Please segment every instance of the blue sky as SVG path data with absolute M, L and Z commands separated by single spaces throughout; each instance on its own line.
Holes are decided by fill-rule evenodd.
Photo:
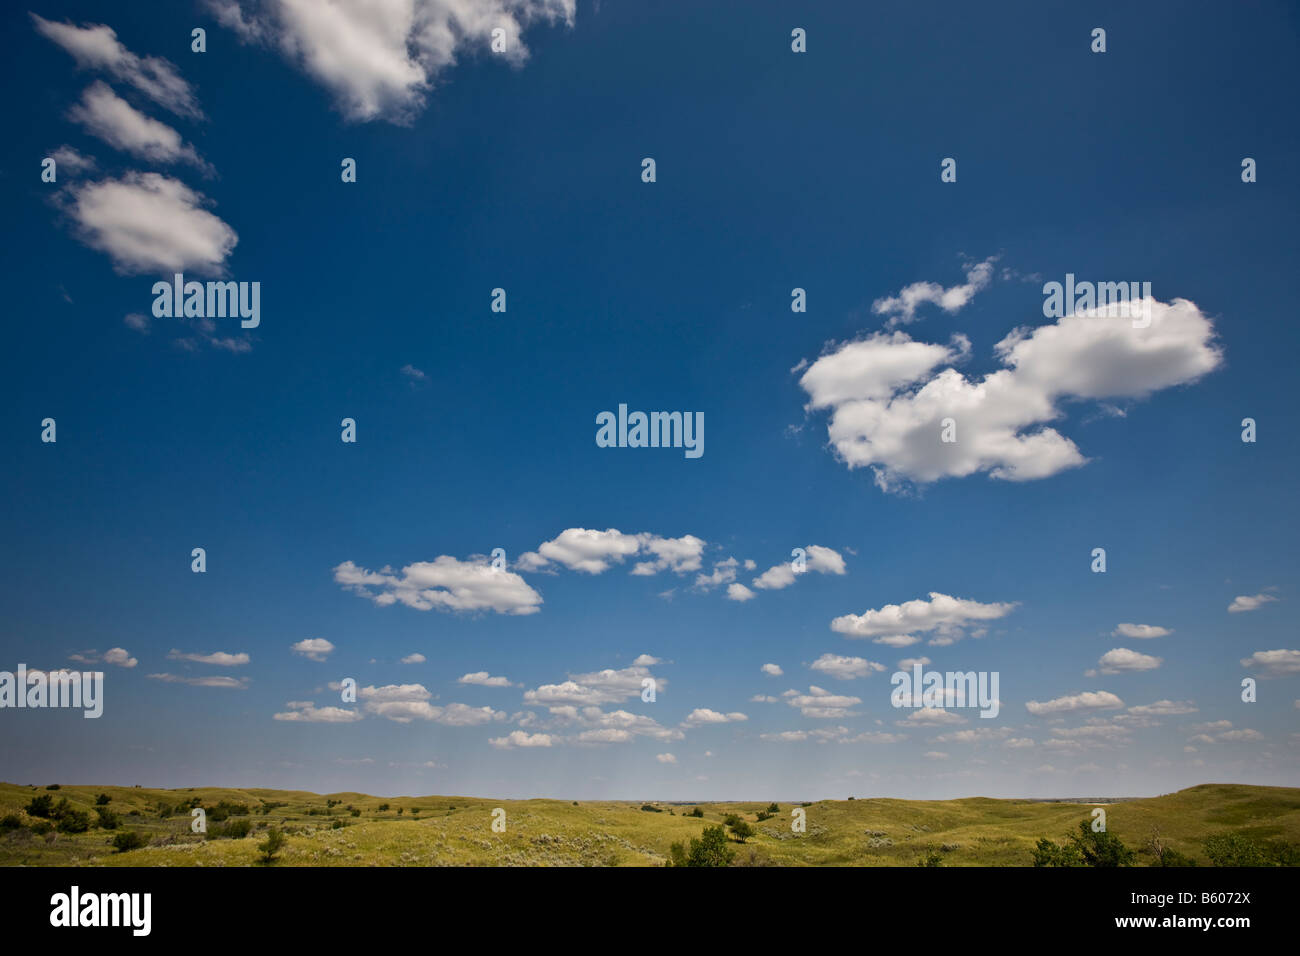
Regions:
M 884 5 L 696 4 L 675 13 L 631 3 L 462 1 L 450 22 L 414 0 L 395 0 L 382 23 L 340 4 L 339 23 L 294 3 L 52 4 L 4 13 L 7 135 L 0 160 L 8 300 L 0 557 L 0 667 L 104 669 L 105 716 L 50 710 L 0 712 L 2 780 L 638 799 L 1123 795 L 1163 792 L 1211 780 L 1299 786 L 1300 655 L 1294 634 L 1296 579 L 1294 319 L 1296 11 L 1284 4 L 1050 8 Z M 890 705 L 890 674 L 919 657 L 929 669 L 999 673 L 999 717 L 953 707 L 916 716 Z M 261 283 L 261 324 L 153 317 L 153 283 L 174 274 Z M 596 414 L 629 410 L 703 412 L 706 450 L 597 447 Z M 1044 317 L 1044 282 L 1150 282 L 1149 325 L 1100 316 Z M 350 676 L 363 696 L 346 704 L 332 685 Z M 937 419 L 951 414 L 958 441 L 941 445 Z M 957 159 L 957 182 L 939 181 L 944 157 Z M 357 182 L 341 182 L 342 158 L 357 160 Z M 358 441 L 340 441 L 341 419 L 356 420 Z M 1106 53 L 1090 51 L 1092 28 L 1106 29 Z M 41 181 L 43 158 L 57 157 L 57 181 Z M 57 443 L 40 441 L 45 417 L 57 420 Z M 809 571 L 784 575 L 799 547 Z M 509 686 L 462 681 L 482 672 Z

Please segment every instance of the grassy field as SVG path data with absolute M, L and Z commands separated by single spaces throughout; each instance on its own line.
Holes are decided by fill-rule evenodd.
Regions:
M 258 846 L 270 826 L 281 829 L 289 839 L 274 864 L 282 866 L 663 866 L 674 842 L 685 843 L 732 813 L 751 823 L 757 834 L 742 845 L 733 841 L 738 865 L 911 866 L 934 851 L 946 866 L 1029 866 L 1034 845 L 1041 836 L 1059 841 L 1091 813 L 1092 804 L 973 798 L 945 801 L 870 799 L 807 803 L 805 834 L 791 833 L 791 811 L 797 804 L 781 804 L 772 819 L 757 820 L 767 803 L 652 804 L 659 812 L 628 802 L 535 800 L 507 801 L 461 797 L 376 797 L 358 793 L 317 794 L 299 791 L 207 788 L 169 790 L 117 787 L 65 786 L 54 789 L 0 783 L 0 866 L 258 866 Z M 1106 804 L 1107 830 L 1141 852 L 1154 826 L 1165 844 L 1205 864 L 1202 841 L 1210 834 L 1232 832 L 1257 841 L 1281 840 L 1300 845 L 1300 789 L 1209 784 L 1158 797 Z M 111 798 L 106 807 L 121 821 L 116 831 L 92 825 L 84 833 L 38 832 L 50 823 L 25 812 L 32 799 L 46 795 L 96 819 L 95 803 L 101 793 Z M 124 853 L 113 850 L 114 833 L 137 830 L 148 845 Z M 208 812 L 208 838 L 191 832 L 189 805 L 196 801 Z M 252 833 L 244 838 L 216 838 L 214 830 L 238 819 L 251 823 Z M 221 802 L 247 807 L 248 812 L 217 821 Z M 491 832 L 492 810 L 505 809 L 506 832 Z M 1139 852 L 1139 866 L 1151 862 L 1150 854 Z M 698 805 L 704 818 L 687 816 Z

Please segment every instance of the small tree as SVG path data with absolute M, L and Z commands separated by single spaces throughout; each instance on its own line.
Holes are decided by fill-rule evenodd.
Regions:
M 767 812 L 774 815 L 780 812 L 779 805 L 773 801 L 767 808 Z
M 96 806 L 107 806 L 111 801 L 111 797 L 103 793 L 99 793 L 96 798 L 95 803 Z
M 266 840 L 259 844 L 258 848 L 262 855 L 261 858 L 262 862 L 268 865 L 273 863 L 275 856 L 285 845 L 286 839 L 280 830 L 273 828 L 268 831 Z
M 1204 841 L 1207 855 L 1214 866 L 1227 867 L 1254 867 L 1272 865 L 1259 845 L 1245 837 L 1235 833 L 1219 833 L 1211 836 Z
M 113 846 L 117 852 L 122 853 L 145 846 L 145 839 L 139 832 L 124 830 L 116 833 L 113 839 Z
M 730 826 L 733 834 L 741 844 L 745 843 L 747 839 L 755 835 L 756 831 L 748 822 L 742 820 L 738 820 Z
M 680 844 L 675 844 L 670 853 L 674 866 L 705 867 L 722 867 L 729 866 L 734 858 L 736 852 L 730 847 L 723 826 L 705 827 L 699 839 L 691 839 L 689 851 L 682 848 Z
M 100 828 L 108 830 L 114 830 L 118 828 L 120 824 L 120 820 L 117 814 L 103 806 L 100 806 L 95 809 L 98 816 L 97 824 Z
M 51 816 L 53 809 L 53 798 L 46 793 L 37 797 L 33 797 L 26 808 L 27 814 L 34 817 L 47 818 Z

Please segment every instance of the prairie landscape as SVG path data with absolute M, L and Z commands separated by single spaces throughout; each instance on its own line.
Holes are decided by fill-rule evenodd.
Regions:
M 705 865 L 762 866 L 1032 866 L 1041 839 L 1065 844 L 1099 805 L 1106 812 L 1106 833 L 1133 854 L 1125 865 L 1295 865 L 1300 841 L 1300 789 L 1211 783 L 1152 798 L 1074 802 L 971 798 L 952 800 L 848 799 L 798 803 L 683 803 L 491 799 L 453 796 L 379 797 L 353 792 L 322 794 L 290 790 L 205 788 L 170 790 L 128 787 L 0 785 L 0 866 L 663 866 L 682 861 L 711 829 L 720 861 Z M 262 845 L 273 829 L 285 838 L 268 861 Z M 207 834 L 192 833 L 193 809 L 203 808 Z M 792 832 L 792 811 L 804 810 L 805 832 Z M 493 832 L 494 810 L 504 810 L 504 832 Z

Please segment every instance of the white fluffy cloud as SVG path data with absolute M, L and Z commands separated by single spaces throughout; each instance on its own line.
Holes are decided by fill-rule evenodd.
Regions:
M 232 227 L 206 209 L 208 199 L 178 180 L 157 173 L 128 172 L 118 179 L 72 184 L 59 201 L 77 229 L 82 242 L 110 256 L 117 271 L 124 274 L 190 272 L 212 276 L 224 275 L 225 261 L 239 240 Z
M 516 573 L 492 567 L 486 559 L 479 558 L 463 561 L 451 556 L 442 555 L 431 561 L 414 563 L 402 568 L 400 575 L 388 566 L 375 573 L 347 561 L 333 569 L 336 582 L 384 607 L 397 603 L 422 611 L 433 609 L 472 612 L 488 610 L 510 615 L 524 615 L 538 612 L 542 603 L 542 597 Z
M 888 328 L 915 321 L 917 308 L 924 303 L 936 304 L 946 312 L 953 313 L 964 307 L 976 293 L 987 286 L 993 276 L 993 267 L 997 257 L 991 257 L 985 261 L 968 263 L 964 268 L 967 282 L 946 289 L 937 283 L 926 281 L 915 282 L 903 288 L 897 296 L 880 298 L 873 303 L 873 310 L 877 315 L 889 315 Z
M 224 676 L 188 677 L 166 673 L 148 674 L 147 678 L 169 683 L 182 683 L 192 686 L 234 689 L 246 689 L 249 683 L 248 678 L 243 677 L 239 678 Z
M 208 0 L 218 20 L 245 39 L 275 46 L 292 62 L 332 92 L 341 111 L 351 119 L 364 121 L 381 118 L 400 123 L 408 121 L 423 108 L 426 96 L 439 72 L 455 64 L 459 53 L 466 48 L 487 50 L 493 29 L 502 28 L 507 46 L 502 57 L 517 65 L 529 56 L 521 37 L 525 27 L 537 21 L 574 23 L 576 0 L 334 0 L 328 4 L 310 0 Z
M 70 110 L 69 118 L 78 123 L 90 133 L 116 149 L 154 163 L 189 163 L 205 173 L 211 173 L 211 167 L 198 155 L 193 146 L 183 141 L 180 133 L 171 127 L 140 112 L 120 97 L 105 83 L 98 80 L 84 91 L 81 101 Z
M 1144 671 L 1158 668 L 1162 662 L 1162 658 L 1144 654 L 1125 648 L 1114 648 L 1103 654 L 1099 660 L 1098 666 L 1102 674 L 1113 674 L 1130 671 Z
M 556 684 L 546 684 L 525 692 L 524 703 L 554 707 L 560 705 L 591 706 L 622 701 L 631 697 L 639 697 L 642 691 L 642 682 L 652 676 L 647 666 L 634 665 L 620 669 L 607 669 L 597 672 L 570 675 L 569 680 Z M 656 693 L 661 692 L 668 684 L 663 678 L 655 678 Z
M 335 646 L 329 641 L 322 638 L 313 638 L 299 641 L 290 647 L 293 652 L 314 661 L 320 662 L 326 660 L 330 653 L 334 652 Z
M 756 597 L 753 591 L 738 582 L 734 582 L 728 586 L 726 594 L 728 599 L 739 602 L 743 602 L 748 601 Z
M 632 573 L 638 575 L 651 575 L 667 569 L 679 574 L 699 571 L 705 541 L 689 534 L 679 538 L 664 538 L 650 533 L 626 534 L 616 529 L 599 530 L 580 528 L 569 528 L 561 532 L 556 538 L 541 544 L 535 552 L 526 552 L 518 557 L 518 566 L 527 571 L 541 570 L 553 563 L 589 574 L 599 574 L 631 557 L 640 556 L 645 558 L 634 566 Z
M 1018 605 L 1014 602 L 983 603 L 973 600 L 952 597 L 938 592 L 930 592 L 929 599 L 916 599 L 899 605 L 893 604 L 859 614 L 842 615 L 832 620 L 831 629 L 852 638 L 871 638 L 877 643 L 898 647 L 908 646 L 921 640 L 914 634 L 934 632 L 931 645 L 950 644 L 964 636 L 966 627 L 974 623 L 998 619 L 1008 614 Z
M 886 669 L 884 665 L 858 657 L 837 655 L 829 653 L 825 653 L 810 665 L 810 669 L 824 673 L 830 676 L 841 680 L 864 677 L 873 672 L 883 671 Z
M 1255 595 L 1240 595 L 1235 597 L 1228 608 L 1229 613 L 1242 613 L 1256 610 L 1265 604 L 1277 600 L 1276 596 L 1266 593 L 1260 593 Z
M 842 556 L 831 548 L 815 545 L 809 545 L 804 548 L 804 571 L 795 573 L 793 560 L 773 566 L 752 581 L 752 585 L 757 589 L 774 590 L 786 588 L 795 582 L 797 574 L 813 571 L 823 574 L 842 575 L 846 573 L 845 564 Z
M 489 738 L 489 744 L 499 749 L 532 748 L 538 747 L 547 748 L 553 746 L 554 741 L 551 735 L 543 733 L 530 734 L 524 731 L 516 730 L 503 737 Z
M 1192 701 L 1182 701 L 1160 700 L 1148 705 L 1139 705 L 1128 708 L 1128 713 L 1140 717 L 1173 716 L 1190 714 L 1199 711 Z
M 171 61 L 151 56 L 142 58 L 128 50 L 118 39 L 114 30 L 103 24 L 90 24 L 80 27 L 67 22 L 52 22 L 31 13 L 35 30 L 67 51 L 81 68 L 100 70 L 131 86 L 160 105 L 181 116 L 198 119 L 202 116 L 191 88 Z
M 738 712 L 722 713 L 706 708 L 696 708 L 683 720 L 683 726 L 690 727 L 733 722 L 740 722 L 748 720 L 747 715 Z
M 1241 667 L 1266 677 L 1292 676 L 1300 673 L 1300 650 L 1290 649 L 1279 649 L 1256 652 L 1248 658 L 1241 659 Z
M 772 663 L 768 663 L 761 666 L 761 672 L 769 676 L 783 676 L 784 672 L 779 665 Z
M 294 701 L 287 704 L 287 711 L 273 714 L 273 719 L 280 721 L 319 723 L 349 723 L 364 719 L 364 715 L 358 711 L 332 706 L 317 708 L 313 703 Z
M 124 648 L 114 647 L 100 655 L 94 650 L 69 655 L 69 659 L 84 664 L 104 663 L 127 668 L 133 668 L 137 666 L 138 660 L 130 655 Z
M 1079 711 L 1110 709 L 1119 709 L 1124 707 L 1123 701 L 1113 693 L 1102 691 L 1094 691 L 1060 697 L 1044 702 L 1032 700 L 1025 703 L 1026 709 L 1032 714 L 1038 716 L 1048 716 Z
M 800 710 L 802 716 L 817 719 L 843 719 L 857 714 L 850 708 L 862 702 L 859 697 L 844 695 L 838 695 L 814 685 L 809 687 L 807 694 L 792 690 L 785 692 L 784 696 L 788 705 Z
M 1173 629 L 1153 625 L 1126 623 L 1120 623 L 1112 633 L 1112 636 L 1120 636 L 1132 639 L 1152 639 L 1166 636 L 1173 633 Z
M 505 676 L 490 676 L 486 670 L 481 672 L 467 673 L 458 679 L 458 683 L 472 685 L 492 687 L 509 687 L 514 686 Z
M 1151 314 L 1146 328 L 1133 328 L 1133 319 L 1107 317 L 1104 308 L 1073 314 L 1034 329 L 1016 329 L 994 346 L 1003 368 L 971 380 L 951 366 L 969 357 L 969 340 L 958 334 L 949 346 L 918 343 L 902 332 L 880 332 L 862 340 L 838 345 L 809 366 L 799 381 L 810 397 L 809 410 L 829 409 L 829 439 L 840 459 L 851 468 L 870 467 L 883 490 L 985 472 L 997 479 L 1020 481 L 1043 478 L 1087 462 L 1075 443 L 1048 424 L 1062 417 L 1062 405 L 1074 400 L 1137 399 L 1164 388 L 1195 382 L 1222 362 L 1211 321 L 1190 301 L 1178 298 L 1167 304 L 1148 298 L 1141 303 Z M 944 419 L 955 421 L 956 441 L 941 441 Z

